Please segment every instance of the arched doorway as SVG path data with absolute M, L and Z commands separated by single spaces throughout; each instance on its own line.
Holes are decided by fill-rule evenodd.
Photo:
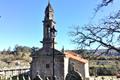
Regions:
M 79 73 L 74 71 L 70 71 L 67 75 L 65 80 L 82 80 L 82 78 Z

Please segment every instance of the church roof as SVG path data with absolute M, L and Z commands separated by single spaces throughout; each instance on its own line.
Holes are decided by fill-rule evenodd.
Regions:
M 79 55 L 71 51 L 68 51 L 64 53 L 66 58 L 67 56 L 68 58 L 73 59 L 85 64 L 86 63 L 88 63 L 88 60 L 84 59 Z
M 47 48 L 49 49 L 42 48 L 32 54 L 32 56 L 36 56 L 47 55 L 53 55 L 53 48 Z M 63 53 L 56 49 L 54 49 L 54 55 L 65 55 Z

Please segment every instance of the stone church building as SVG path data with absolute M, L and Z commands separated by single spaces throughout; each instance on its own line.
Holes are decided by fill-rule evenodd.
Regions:
M 55 27 L 56 22 L 54 20 L 54 11 L 49 1 L 48 4 L 45 10 L 45 16 L 43 22 L 43 40 L 41 42 L 43 45 L 43 47 L 35 52 L 32 56 L 32 60 L 31 65 L 30 72 L 32 80 L 36 80 L 35 79 L 39 74 L 39 76 L 41 79 L 42 80 L 89 80 L 89 74 L 88 61 L 82 58 L 77 54 L 73 52 L 69 51 L 68 52 L 60 51 L 56 49 L 55 50 L 54 44 L 55 46 L 55 32 L 57 31 Z

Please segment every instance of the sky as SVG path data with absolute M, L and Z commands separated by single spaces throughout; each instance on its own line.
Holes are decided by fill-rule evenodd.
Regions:
M 43 45 L 39 42 L 43 40 L 43 24 L 42 22 L 44 18 L 44 12 L 46 7 L 48 3 L 48 0 L 0 0 L 0 42 L 0 50 L 7 49 L 8 49 L 10 46 L 12 50 L 16 44 L 19 45 L 33 47 L 33 46 L 41 48 L 42 46 Z M 110 13 L 110 12 L 115 11 L 118 9 L 120 9 L 120 6 L 117 4 L 120 3 L 120 0 L 114 0 L 116 1 L 106 8 L 100 10 L 97 14 L 92 21 L 91 20 L 92 17 L 94 13 L 94 10 L 101 0 L 51 0 L 50 2 L 53 8 L 55 13 L 54 15 L 56 23 L 56 28 L 58 32 L 57 31 L 56 38 L 56 43 L 57 41 L 56 48 L 60 50 L 63 48 L 63 45 L 66 50 L 76 49 L 76 45 L 71 42 L 71 38 L 69 34 L 69 33 L 73 28 L 75 26 L 82 26 L 90 22 L 93 23 L 98 23 L 102 17 L 104 17 Z

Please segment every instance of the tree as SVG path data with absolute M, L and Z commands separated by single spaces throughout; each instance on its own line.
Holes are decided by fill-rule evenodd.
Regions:
M 95 10 L 97 12 L 103 7 L 107 6 L 114 1 L 116 0 L 102 0 L 100 4 L 99 4 Z
M 38 47 L 34 47 L 34 45 L 31 49 L 32 54 L 33 54 L 40 49 Z
M 31 61 L 31 57 L 30 56 L 32 52 L 32 49 L 31 48 L 26 46 L 22 46 L 16 45 L 14 49 L 14 52 L 16 56 L 16 59 L 20 59 L 25 60 L 30 62 Z
M 120 45 L 120 10 L 113 15 L 111 15 L 106 18 L 102 21 L 102 23 L 96 25 L 94 24 L 90 24 L 85 26 L 81 28 L 80 26 L 74 27 L 74 30 L 70 32 L 73 37 L 72 41 L 75 43 L 77 43 L 80 48 L 93 47 L 93 45 L 96 45 L 95 49 L 95 53 L 99 48 L 103 47 L 108 49 L 106 49 L 107 54 L 110 50 L 116 50 L 114 51 L 120 52 L 119 43 Z M 102 3 L 99 5 L 98 6 L 96 10 L 96 12 L 101 8 L 108 5 L 110 3 L 116 0 L 102 0 Z
M 89 51 L 85 49 L 80 49 L 78 50 L 71 50 L 74 52 L 80 55 L 81 55 L 81 57 L 86 59 L 90 59 L 90 55 L 91 57 L 90 51 Z

